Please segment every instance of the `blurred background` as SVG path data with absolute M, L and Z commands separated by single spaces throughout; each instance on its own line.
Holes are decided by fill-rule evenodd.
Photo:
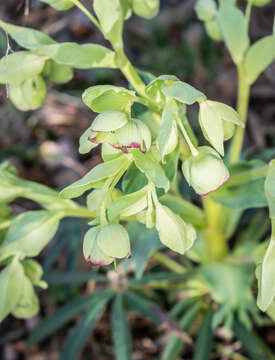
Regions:
M 9 160 L 18 170 L 20 177 L 45 184 L 57 190 L 78 179 L 97 163 L 101 161 L 99 150 L 95 150 L 90 154 L 83 156 L 78 154 L 78 140 L 83 131 L 88 127 L 95 115 L 81 102 L 81 94 L 87 87 L 98 84 L 115 84 L 121 86 L 128 86 L 125 80 L 118 70 L 96 69 L 98 70 L 75 70 L 73 79 L 69 84 L 49 87 L 46 103 L 42 108 L 34 112 L 21 112 L 15 109 L 7 97 L 5 86 L 0 86 L 0 161 Z M 204 92 L 210 99 L 220 101 L 234 106 L 236 99 L 237 78 L 233 64 L 223 44 L 211 40 L 205 32 L 203 25 L 196 17 L 194 10 L 195 0 L 162 0 L 159 16 L 149 21 L 133 16 L 126 22 L 124 39 L 126 52 L 128 56 L 139 69 L 150 72 L 157 76 L 161 74 L 173 74 Z M 0 0 L 0 19 L 18 25 L 33 27 L 49 35 L 59 42 L 68 41 L 109 45 L 78 9 L 74 8 L 66 12 L 58 12 L 37 0 Z M 20 321 L 10 317 L 0 325 L 0 359 L 9 360 L 52 360 L 58 358 L 58 351 L 69 329 L 65 328 L 46 340 L 40 345 L 27 350 L 24 340 L 26 336 L 41 318 L 51 313 L 61 304 L 76 294 L 89 292 L 93 281 L 83 286 L 72 287 L 54 286 L 40 293 L 41 309 L 40 315 L 25 321 Z M 275 155 L 275 63 L 259 79 L 252 88 L 247 135 L 245 141 L 245 150 L 248 155 L 255 155 L 267 160 Z M 77 266 L 83 269 L 88 269 L 81 256 L 81 236 L 85 231 L 85 223 L 79 220 L 74 221 L 64 220 L 54 240 L 40 257 L 45 269 L 56 268 L 71 269 Z M 134 344 L 134 359 L 155 359 L 164 343 L 165 333 L 159 331 L 144 319 L 132 314 L 129 320 L 133 332 Z M 113 359 L 108 319 L 102 318 L 85 349 L 81 359 L 91 359 L 91 354 L 101 360 Z M 253 8 L 252 17 L 251 36 L 254 41 L 271 33 L 275 7 L 275 1 L 263 8 Z M 15 214 L 38 208 L 33 202 L 18 198 L 13 204 L 13 210 Z M 7 48 L 6 34 L 0 30 L 0 57 L 5 55 Z M 275 342 L 275 330 L 271 329 L 267 336 L 270 343 Z M 196 108 L 189 115 L 196 129 Z M 20 48 L 10 40 L 11 49 L 16 52 Z M 87 0 L 83 2 L 90 8 L 92 2 Z M 240 6 L 245 6 L 246 1 L 240 1 Z

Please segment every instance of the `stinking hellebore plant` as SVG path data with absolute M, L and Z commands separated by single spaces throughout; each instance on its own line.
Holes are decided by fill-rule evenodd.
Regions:
M 59 10 L 66 10 L 74 6 L 78 7 L 102 33 L 114 50 L 94 44 L 61 43 L 34 29 L 17 26 L 0 21 L 0 26 L 23 50 L 6 55 L 0 60 L 0 82 L 6 85 L 10 100 L 21 111 L 35 110 L 44 104 L 47 90 L 46 83 L 66 83 L 73 78 L 73 69 L 109 68 L 120 70 L 129 82 L 129 89 L 112 85 L 89 86 L 82 95 L 83 102 L 97 115 L 79 140 L 79 152 L 85 155 L 100 145 L 103 162 L 91 169 L 85 176 L 62 190 L 59 195 L 47 187 L 20 179 L 13 167 L 4 162 L 0 169 L 1 204 L 6 207 L 14 199 L 20 196 L 40 203 L 45 210 L 29 211 L 14 217 L 6 214 L 1 224 L 0 261 L 3 268 L 0 274 L 1 301 L 0 306 L 0 321 L 10 314 L 20 318 L 33 316 L 40 308 L 34 286 L 47 287 L 42 280 L 42 268 L 32 257 L 37 256 L 54 235 L 62 218 L 67 216 L 88 218 L 90 227 L 84 238 L 83 253 L 86 260 L 93 265 L 109 265 L 131 257 L 131 240 L 124 223 L 137 222 L 157 231 L 161 243 L 175 252 L 185 256 L 199 265 L 184 285 L 198 296 L 209 294 L 218 307 L 217 313 L 207 316 L 214 328 L 223 323 L 231 330 L 236 317 L 248 327 L 252 324 L 248 314 L 258 317 L 251 290 L 254 263 L 258 282 L 258 306 L 275 320 L 275 252 L 274 248 L 275 196 L 275 165 L 273 160 L 268 165 L 259 160 L 246 161 L 244 157 L 240 160 L 248 108 L 250 87 L 275 58 L 275 34 L 270 35 L 250 44 L 248 32 L 252 6 L 262 6 L 270 1 L 248 0 L 245 15 L 233 0 L 198 0 L 194 9 L 210 37 L 224 42 L 237 68 L 239 80 L 237 110 L 225 104 L 210 99 L 202 92 L 172 75 L 155 76 L 135 69 L 124 53 L 123 36 L 124 23 L 133 13 L 146 19 L 154 17 L 159 11 L 159 0 L 93 0 L 94 16 L 79 0 L 40 0 Z M 271 240 L 260 244 L 261 236 L 251 240 L 251 244 L 237 240 L 232 251 L 227 244 L 234 235 L 246 209 L 268 207 L 272 224 Z M 199 107 L 198 122 L 205 140 L 200 145 L 188 119 L 188 108 L 195 104 Z M 192 188 L 202 200 L 202 209 L 186 201 L 182 186 L 183 178 L 187 182 L 186 193 Z M 154 257 L 170 270 L 185 269 L 162 253 L 155 252 Z M 70 199 L 79 197 L 87 193 L 87 207 L 82 207 Z M 222 282 L 233 278 L 232 290 Z M 230 139 L 229 151 L 225 154 L 224 143 Z M 244 254 L 250 259 L 247 264 L 240 263 Z

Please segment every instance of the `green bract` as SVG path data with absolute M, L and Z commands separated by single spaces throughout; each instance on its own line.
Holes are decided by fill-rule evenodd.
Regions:
M 46 85 L 42 77 L 38 75 L 38 76 L 29 79 L 18 85 L 9 85 L 9 94 L 10 98 L 13 103 L 18 109 L 23 111 L 34 110 L 40 107 L 45 103 L 46 97 L 46 91 L 47 93 Z
M 238 113 L 230 107 L 222 103 L 208 100 L 207 100 L 200 103 L 200 108 L 199 119 L 202 130 L 206 138 L 216 149 L 221 155 L 225 155 L 224 154 L 223 142 L 233 135 L 231 135 L 233 131 L 232 127 L 225 127 L 223 123 L 227 122 L 241 126 L 243 126 L 243 123 Z
M 185 177 L 189 185 L 193 187 L 196 192 L 202 196 L 206 195 L 210 192 L 217 190 L 222 184 L 229 180 L 230 176 L 228 170 L 221 159 L 219 155 L 213 149 L 209 147 L 204 146 L 198 148 L 199 153 L 195 156 L 191 156 L 183 162 L 182 170 Z
M 147 19 L 150 19 L 156 16 L 159 10 L 159 0 L 132 0 L 132 4 L 133 10 L 137 15 L 143 17 Z
M 128 112 L 130 112 L 131 107 L 136 98 L 134 92 L 121 87 L 118 87 L 110 85 L 100 85 L 98 86 L 94 86 L 86 89 L 82 96 L 83 102 L 94 111 L 99 113 L 110 110 L 118 110 Z
M 167 207 L 158 203 L 156 205 L 156 227 L 159 233 L 160 238 L 161 242 L 169 248 L 183 255 L 193 244 L 196 238 L 196 233 L 192 225 L 183 221 L 179 216 L 175 214 Z

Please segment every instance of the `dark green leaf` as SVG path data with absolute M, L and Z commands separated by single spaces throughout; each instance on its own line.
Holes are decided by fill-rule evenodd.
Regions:
M 108 289 L 107 291 L 101 292 L 96 293 L 84 298 L 80 298 L 70 302 L 56 311 L 51 315 L 43 320 L 34 328 L 27 341 L 28 346 L 33 345 L 41 341 L 48 336 L 52 335 L 56 331 L 78 313 L 90 307 L 92 307 L 103 297 L 109 294 L 110 292 Z
M 256 333 L 246 329 L 243 325 L 237 322 L 235 322 L 234 331 L 234 333 L 236 337 L 242 344 L 245 350 L 250 357 L 251 360 L 274 360 L 275 358 L 275 357 L 271 349 L 269 349 L 267 345 L 265 343 Z
M 206 360 L 210 359 L 210 355 L 212 347 L 213 337 L 213 331 L 211 326 L 212 324 L 213 311 L 211 306 L 210 306 L 203 319 L 195 346 L 194 351 L 193 360 Z
M 63 347 L 60 354 L 60 360 L 73 360 L 77 359 L 88 337 L 96 322 L 101 315 L 107 303 L 113 295 L 113 290 L 101 292 L 97 298 L 97 302 L 92 304 L 89 309 L 78 324 L 76 328 L 69 334 Z
M 133 193 L 139 190 L 140 190 L 148 184 L 148 181 L 146 177 L 143 172 L 139 171 L 139 170 L 134 163 L 132 163 L 123 178 L 122 183 L 122 189 L 124 193 L 128 194 Z
M 51 285 L 76 284 L 74 283 L 84 283 L 90 280 L 107 282 L 107 280 L 106 276 L 102 274 L 98 274 L 97 272 L 86 272 L 76 271 L 72 270 L 72 271 L 61 272 L 57 271 L 53 271 L 46 275 L 44 279 L 45 279 L 45 281 Z
M 114 300 L 112 306 L 111 320 L 112 328 L 112 334 L 114 342 L 115 351 L 116 359 L 123 360 L 131 360 L 131 335 L 130 330 L 128 326 L 125 312 L 123 306 L 123 299 L 122 294 L 118 294 Z

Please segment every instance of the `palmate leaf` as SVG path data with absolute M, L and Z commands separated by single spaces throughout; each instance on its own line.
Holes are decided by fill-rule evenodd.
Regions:
M 71 332 L 67 338 L 63 347 L 60 354 L 60 360 L 73 360 L 77 359 L 79 354 L 96 322 L 101 315 L 107 303 L 111 298 L 114 294 L 113 288 L 102 292 L 97 296 L 97 301 L 90 306 L 90 308 L 83 317 L 75 329 Z
M 204 317 L 199 331 L 197 340 L 195 344 L 194 351 L 193 360 L 206 360 L 210 359 L 211 347 L 212 349 L 213 335 L 212 325 L 213 311 L 210 305 Z
M 252 332 L 251 330 L 247 330 L 242 324 L 236 321 L 234 327 L 234 333 L 236 337 L 242 344 L 250 359 L 253 360 L 274 360 L 275 358 L 274 354 L 271 349 L 268 348 L 268 347 L 262 339 L 258 336 L 256 332 Z
M 126 316 L 123 305 L 123 298 L 122 294 L 118 294 L 114 300 L 112 306 L 111 320 L 112 330 L 112 334 L 114 342 L 115 351 L 116 359 L 123 360 L 131 360 L 131 335 L 130 330 L 128 326 Z
M 77 299 L 68 303 L 56 311 L 51 315 L 42 320 L 33 330 L 29 337 L 27 341 L 27 345 L 30 346 L 35 344 L 41 341 L 47 337 L 51 335 L 65 324 L 77 314 L 82 311 L 89 308 L 93 308 L 100 300 L 106 298 L 104 297 L 111 296 L 112 291 L 111 293 L 110 289 L 105 291 L 96 293 L 91 295 L 87 297 Z
M 172 335 L 169 339 L 169 340 L 165 348 L 160 360 L 178 360 L 179 357 L 182 353 L 186 344 L 182 339 L 174 335 Z M 188 332 L 196 318 L 202 306 L 202 302 L 197 302 L 193 304 L 192 304 L 190 308 L 184 314 L 181 318 L 179 322 L 179 325 L 181 329 L 187 332 Z

